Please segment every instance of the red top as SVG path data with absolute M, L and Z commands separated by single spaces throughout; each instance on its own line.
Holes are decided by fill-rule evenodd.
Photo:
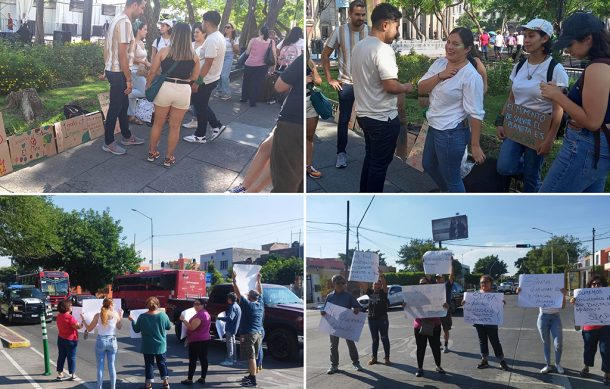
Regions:
M 480 42 L 481 46 L 487 46 L 489 43 L 489 39 L 490 39 L 488 34 L 486 33 L 485 33 L 480 36 Z
M 605 326 L 597 325 L 586 325 L 582 327 L 583 332 L 584 331 L 589 331 L 603 328 Z
M 71 326 L 79 322 L 69 313 L 59 313 L 56 319 L 58 330 L 58 336 L 63 339 L 70 340 L 78 340 L 78 331 Z

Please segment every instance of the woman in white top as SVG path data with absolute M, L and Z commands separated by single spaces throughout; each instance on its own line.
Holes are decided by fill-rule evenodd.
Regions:
M 137 20 L 133 24 L 134 35 L 135 39 L 131 42 L 134 45 L 132 50 L 130 50 L 133 55 L 133 61 L 131 68 L 133 86 L 132 91 L 129 95 L 128 120 L 132 123 L 140 125 L 144 124 L 142 121 L 135 117 L 136 101 L 139 98 L 145 98 L 146 77 L 148 70 L 151 66 L 151 64 L 147 59 L 147 52 L 143 40 L 147 35 L 147 25 L 141 21 Z
M 482 78 L 470 61 L 474 47 L 474 38 L 472 32 L 467 29 L 460 27 L 451 31 L 445 46 L 446 56 L 436 60 L 418 83 L 418 92 L 429 95 L 430 106 L 426 114 L 429 125 L 422 160 L 423 167 L 443 192 L 466 192 L 461 177 L 460 167 L 465 148 L 470 143 L 472 156 L 477 164 L 483 163 L 486 157 L 479 144 L 481 125 L 484 115 L 483 101 L 484 87 Z M 467 119 L 469 116 L 470 126 Z
M 91 323 L 87 324 L 83 315 L 81 314 L 83 324 L 86 326 L 87 331 L 92 332 L 95 328 L 98 333 L 96 341 L 97 380 L 97 389 L 102 389 L 103 380 L 104 360 L 108 359 L 108 368 L 110 379 L 111 389 L 116 389 L 116 380 L 115 359 L 118 349 L 116 337 L 116 330 L 121 329 L 122 325 L 121 321 L 123 314 L 122 309 L 118 312 L 114 311 L 114 305 L 113 300 L 109 298 L 105 298 L 100 312 L 95 314 Z
M 542 113 L 551 115 L 551 123 L 550 128 L 543 141 L 536 149 L 532 149 L 505 137 L 503 124 L 505 107 L 496 120 L 498 138 L 503 139 L 498 158 L 497 169 L 499 174 L 508 176 L 517 175 L 523 175 L 523 191 L 529 193 L 538 192 L 541 186 L 541 168 L 544 161 L 544 156 L 549 153 L 553 145 L 563 114 L 563 109 L 557 104 L 543 97 L 539 87 L 540 83 L 547 83 L 549 67 L 553 65 L 551 82 L 561 87 L 567 87 L 569 79 L 565 69 L 551 57 L 551 37 L 553 33 L 553 27 L 550 22 L 540 19 L 534 19 L 524 26 L 524 41 L 525 51 L 529 53 L 529 58 L 515 65 L 510 76 L 511 87 L 507 103 L 514 103 Z
M 230 82 L 229 78 L 233 62 L 234 56 L 239 54 L 239 42 L 237 38 L 236 31 L 234 27 L 231 23 L 227 23 L 224 27 L 224 35 L 226 47 L 221 77 L 216 90 L 215 97 L 219 97 L 223 100 L 227 100 L 231 98 Z
M 152 46 L 151 63 L 156 55 L 162 48 L 169 47 L 171 44 L 171 37 L 173 30 L 173 22 L 170 20 L 163 20 L 159 26 L 160 35 L 153 42 Z

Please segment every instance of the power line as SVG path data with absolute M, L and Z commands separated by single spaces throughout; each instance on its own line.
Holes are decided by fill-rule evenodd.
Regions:
M 274 222 L 265 223 L 253 225 L 244 226 L 213 230 L 201 231 L 180 233 L 170 234 L 160 234 L 154 236 L 156 237 L 163 237 L 180 236 L 200 234 L 208 233 L 223 232 L 251 228 L 280 224 L 297 221 L 302 221 L 301 217 L 296 219 L 292 219 Z

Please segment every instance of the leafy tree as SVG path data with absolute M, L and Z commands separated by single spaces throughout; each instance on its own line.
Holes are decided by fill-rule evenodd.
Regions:
M 479 259 L 475 262 L 473 273 L 482 274 L 488 274 L 494 279 L 498 279 L 502 275 L 507 273 L 507 264 L 496 255 L 489 255 Z
M 520 257 L 514 264 L 515 266 L 518 270 L 517 275 L 522 274 L 531 274 L 530 270 L 528 268 L 526 263 L 527 257 Z
M 211 284 L 212 286 L 218 284 L 226 282 L 223 276 L 222 273 L 215 268 L 214 262 L 209 261 L 208 266 L 207 273 L 212 274 L 211 277 L 212 281 Z
M 551 273 L 552 269 L 551 262 L 551 250 L 553 254 L 554 273 L 560 272 L 568 266 L 568 258 L 573 266 L 577 258 L 585 254 L 586 250 L 578 239 L 572 236 L 554 236 L 542 246 L 532 248 L 528 251 L 519 268 L 524 267 L 531 273 L 535 274 L 546 273 Z
M 412 239 L 408 244 L 402 245 L 398 252 L 399 260 L 396 260 L 398 264 L 405 266 L 407 271 L 418 272 L 423 272 L 423 256 L 425 252 L 430 251 L 439 250 L 435 244 L 435 242 L 430 239 L 426 240 L 420 239 Z
M 262 282 L 283 285 L 288 285 L 294 282 L 296 277 L 303 275 L 303 259 L 292 257 L 287 259 L 277 259 L 272 261 L 268 261 L 266 264 L 262 266 L 261 271 Z
M 10 267 L 4 267 L 0 268 L 0 284 L 8 285 L 16 281 L 16 275 L 18 274 L 18 270 L 17 268 L 13 266 L 8 266 Z

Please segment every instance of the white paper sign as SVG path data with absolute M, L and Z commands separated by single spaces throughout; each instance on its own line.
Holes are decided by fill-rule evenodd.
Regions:
M 130 315 L 135 323 L 140 315 L 145 313 L 149 310 L 147 309 L 140 309 L 136 310 L 132 310 L 130 311 Z M 142 338 L 141 333 L 136 333 L 133 329 L 133 328 L 130 322 L 130 337 L 133 338 Z
M 359 341 L 364 324 L 368 314 L 362 313 L 355 314 L 352 310 L 330 303 L 326 303 L 325 309 L 326 315 L 321 317 L 318 329 L 320 332 L 357 342 Z
M 464 292 L 464 307 L 463 311 L 464 317 L 464 322 L 472 324 L 497 325 L 501 325 L 503 323 L 504 295 L 503 293 L 492 293 Z
M 371 282 L 377 282 L 379 278 L 379 257 L 377 253 L 371 252 L 355 251 L 353 257 L 348 281 Z
M 82 303 L 82 312 L 85 317 L 85 323 L 90 324 L 94 317 L 96 313 L 100 313 L 101 309 L 103 305 L 103 299 L 85 299 Z M 121 309 L 121 299 L 113 299 L 114 307 L 114 311 L 119 313 Z M 79 312 L 79 316 L 74 316 L 80 321 L 81 319 Z M 84 326 L 79 332 L 85 332 Z M 96 329 L 94 329 L 89 333 L 94 333 Z
M 450 274 L 452 267 L 452 260 L 453 252 L 446 250 L 440 251 L 430 251 L 426 252 L 423 257 L 424 274 Z
M 256 290 L 257 275 L 260 271 L 261 267 L 260 265 L 248 265 L 236 264 L 232 266 L 236 276 L 236 283 L 242 296 L 246 297 L 251 290 Z
M 226 317 L 226 312 L 222 312 L 217 315 L 216 325 L 217 333 L 220 339 L 224 339 L 225 331 L 225 327 L 226 323 L 222 320 L 218 320 L 218 318 L 225 317 Z
M 579 326 L 586 325 L 606 325 L 610 324 L 610 287 L 603 287 L 599 288 L 574 289 L 575 302 L 574 309 L 574 316 L 575 324 Z
M 563 295 L 560 289 L 564 288 L 564 274 L 522 274 L 519 278 L 519 282 L 520 292 L 518 296 L 518 306 L 526 308 L 530 307 L 555 308 L 561 308 L 563 304 Z
M 72 306 L 72 316 L 79 322 L 77 323 L 81 323 L 82 321 L 81 312 L 82 314 L 82 307 L 80 307 Z M 83 333 L 85 332 L 85 326 L 84 326 L 80 329 L 78 329 L 78 332 Z M 87 323 L 90 323 L 90 321 L 86 320 Z
M 406 305 L 404 311 L 406 319 L 445 317 L 448 311 L 443 306 L 446 302 L 446 290 L 444 284 L 427 284 L 423 285 L 403 286 L 402 291 L 403 295 L 403 299 Z
M 185 310 L 181 313 L 181 318 L 186 319 L 184 320 L 189 321 L 196 313 L 195 309 L 191 307 Z M 181 340 L 187 337 L 187 329 L 185 324 L 181 323 L 182 328 L 181 329 L 181 336 L 180 338 Z

